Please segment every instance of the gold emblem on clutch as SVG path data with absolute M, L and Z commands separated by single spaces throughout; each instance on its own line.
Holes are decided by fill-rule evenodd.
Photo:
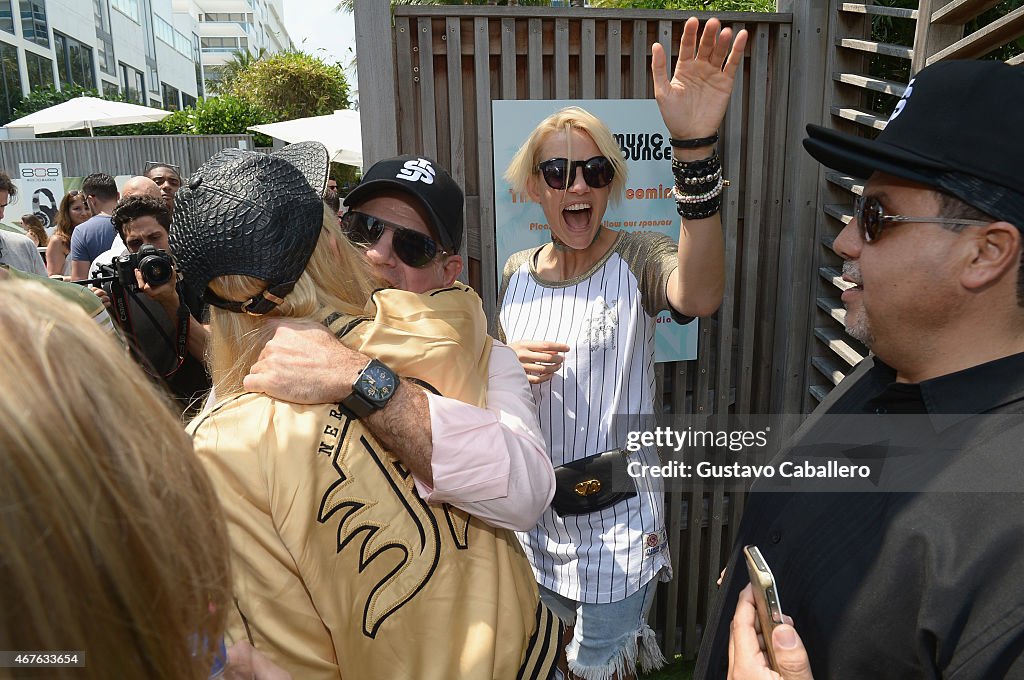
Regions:
M 575 486 L 575 493 L 583 498 L 600 492 L 602 486 L 600 481 L 596 479 L 592 479 L 577 483 Z

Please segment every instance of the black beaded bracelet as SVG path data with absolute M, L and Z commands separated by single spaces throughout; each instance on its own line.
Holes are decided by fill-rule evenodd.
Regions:
M 719 141 L 719 135 L 717 132 L 712 135 L 707 137 L 684 139 L 670 138 L 669 140 L 671 147 L 682 149 L 690 149 L 699 148 L 712 145 Z
M 706 219 L 721 211 L 721 194 L 713 199 L 700 204 L 693 204 L 677 203 L 677 211 L 682 219 L 692 221 L 697 220 Z

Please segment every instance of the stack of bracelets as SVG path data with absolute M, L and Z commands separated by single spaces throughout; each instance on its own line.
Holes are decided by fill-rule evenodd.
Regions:
M 722 166 L 720 157 L 715 151 L 709 158 L 688 162 L 673 158 L 672 167 L 675 183 L 673 191 L 677 205 L 677 211 L 684 220 L 698 220 L 708 218 L 719 212 L 721 208 L 723 190 L 727 183 L 722 176 Z M 677 148 L 698 148 L 716 143 L 719 137 L 716 133 L 711 137 L 689 140 L 670 139 L 670 144 Z

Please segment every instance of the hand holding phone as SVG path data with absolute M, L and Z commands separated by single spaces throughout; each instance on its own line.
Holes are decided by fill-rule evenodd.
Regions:
M 748 545 L 743 550 L 756 604 L 757 614 L 771 670 L 779 671 L 772 644 L 772 633 L 775 627 L 784 623 L 780 599 L 775 579 L 767 563 L 756 546 Z

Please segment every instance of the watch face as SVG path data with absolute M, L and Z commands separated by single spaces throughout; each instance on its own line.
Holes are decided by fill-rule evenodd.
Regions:
M 386 402 L 395 390 L 395 376 L 385 365 L 370 364 L 362 373 L 358 381 L 360 392 L 369 399 L 376 402 Z

